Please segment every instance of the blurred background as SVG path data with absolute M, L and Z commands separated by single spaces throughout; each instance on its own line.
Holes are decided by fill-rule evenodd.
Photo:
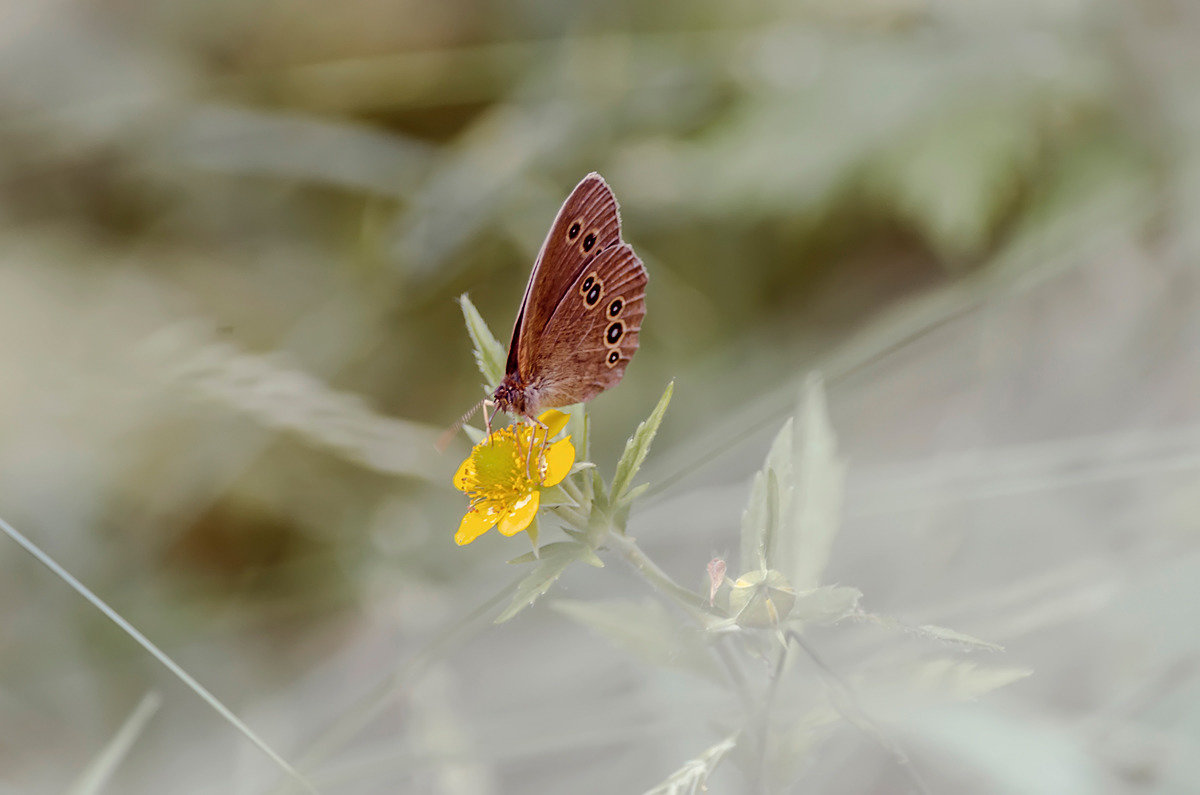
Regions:
M 593 402 L 593 460 L 609 473 L 628 435 L 673 378 L 676 396 L 642 476 L 656 485 L 632 517 L 631 532 L 673 578 L 699 590 L 713 555 L 733 556 L 749 483 L 810 368 L 825 374 L 833 424 L 850 464 L 843 519 L 827 579 L 862 589 L 865 608 L 916 623 L 940 623 L 1006 647 L 971 663 L 1003 688 L 973 698 L 973 683 L 905 677 L 929 646 L 877 630 L 826 628 L 810 640 L 880 716 L 891 684 L 921 706 L 886 724 L 893 749 L 845 720 L 812 731 L 796 747 L 793 792 L 912 792 L 897 747 L 933 793 L 1185 793 L 1200 782 L 1200 291 L 1200 6 L 1186 0 L 603 2 L 432 0 L 255 1 L 0 0 L 0 513 L 167 651 L 327 793 L 641 793 L 723 737 L 722 707 L 687 675 L 649 667 L 541 603 L 504 626 L 473 613 L 525 570 L 505 564 L 528 544 L 493 533 L 464 549 L 451 541 L 466 502 L 448 480 L 467 446 L 437 454 L 431 441 L 481 394 L 455 296 L 466 291 L 505 342 L 533 259 L 561 201 L 587 171 L 601 171 L 622 202 L 624 231 L 651 273 L 641 350 L 621 385 Z M 280 774 L 266 757 L 128 637 L 12 541 L 0 545 L 0 792 L 268 793 Z M 550 596 L 646 598 L 646 586 L 615 558 L 605 569 L 571 568 Z M 735 759 L 717 769 L 711 792 L 748 791 Z

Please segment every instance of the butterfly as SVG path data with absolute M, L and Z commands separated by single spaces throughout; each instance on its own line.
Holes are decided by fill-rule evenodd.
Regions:
M 574 188 L 561 207 L 535 261 L 512 331 L 504 378 L 484 404 L 486 424 L 488 403 L 505 412 L 534 422 L 542 410 L 587 401 L 619 382 L 639 344 L 639 333 L 645 313 L 646 269 L 629 244 L 622 242 L 617 198 L 601 176 L 592 172 Z
M 618 204 L 612 191 L 600 175 L 592 172 L 575 187 L 560 209 L 535 262 L 515 323 L 509 348 L 504 378 L 491 397 L 497 409 L 533 420 L 542 410 L 586 401 L 619 382 L 638 347 L 638 337 L 645 311 L 646 270 L 630 245 L 621 241 Z

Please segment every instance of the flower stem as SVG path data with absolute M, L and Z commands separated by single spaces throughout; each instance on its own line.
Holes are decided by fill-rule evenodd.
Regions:
M 617 551 L 654 587 L 681 605 L 702 627 L 706 625 L 706 619 L 710 614 L 707 609 L 707 600 L 701 595 L 678 584 L 657 565 L 637 544 L 635 539 L 622 533 L 610 532 L 605 544 Z M 753 702 L 744 674 L 721 638 L 710 647 L 726 670 L 730 683 L 739 694 L 748 709 Z
M 760 701 L 753 734 L 758 745 L 756 753 L 757 759 L 753 773 L 755 780 L 755 792 L 769 793 L 773 789 L 770 772 L 768 768 L 769 758 L 770 712 L 775 700 L 775 695 L 786 665 L 789 646 L 785 644 L 776 654 L 776 658 L 770 674 L 767 686 Z
M 568 477 L 563 480 L 560 485 L 567 494 L 580 506 L 584 505 L 587 501 L 584 497 L 582 492 L 577 485 L 573 482 L 572 478 Z
M 633 538 L 627 535 L 609 532 L 604 544 L 617 551 L 654 587 L 680 604 L 691 612 L 698 615 L 706 613 L 707 601 L 703 596 L 678 584 L 644 553 Z

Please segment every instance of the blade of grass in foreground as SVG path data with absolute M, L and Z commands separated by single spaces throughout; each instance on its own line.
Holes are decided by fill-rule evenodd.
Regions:
M 67 795 L 97 795 L 102 792 L 116 770 L 144 730 L 149 721 L 157 711 L 161 703 L 161 696 L 156 692 L 150 690 L 142 699 L 117 732 L 100 752 L 90 763 L 67 792 Z
M 0 529 L 46 567 L 94 606 L 161 663 L 166 668 L 253 743 L 279 767 L 309 792 L 316 793 L 315 787 L 290 764 L 261 739 L 228 708 L 209 691 L 113 609 L 45 553 L 4 520 L 0 518 Z

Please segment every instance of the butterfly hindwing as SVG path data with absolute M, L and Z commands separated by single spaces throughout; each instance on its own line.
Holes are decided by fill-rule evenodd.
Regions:
M 540 334 L 580 276 L 585 264 L 598 257 L 600 253 L 620 242 L 620 223 L 618 207 L 614 194 L 600 175 L 591 172 L 576 186 L 562 206 L 543 244 L 531 274 L 514 328 L 509 350 L 506 371 L 528 380 L 531 364 L 543 344 Z

